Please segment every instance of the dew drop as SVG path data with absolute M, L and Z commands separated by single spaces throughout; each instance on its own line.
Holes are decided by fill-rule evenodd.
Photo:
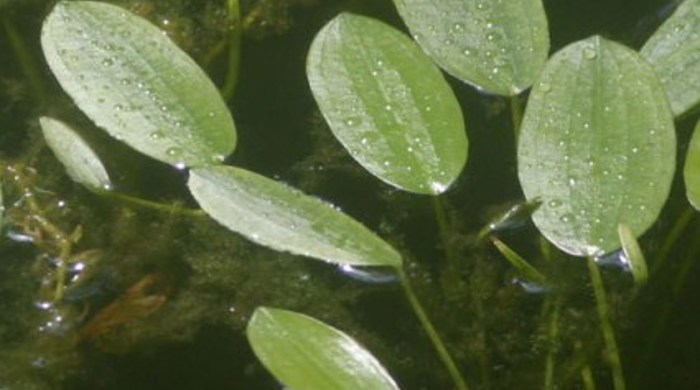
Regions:
M 170 147 L 172 148 L 168 148 L 166 152 L 167 155 L 173 157 L 178 156 L 182 154 L 182 149 L 178 147 Z
M 583 57 L 589 60 L 595 59 L 597 57 L 597 53 L 596 52 L 593 48 L 587 47 L 583 49 Z
M 559 200 L 555 199 L 548 201 L 548 206 L 552 208 L 557 208 L 561 206 L 562 204 L 563 203 Z
M 561 221 L 565 223 L 571 222 L 573 220 L 573 216 L 572 215 L 567 213 L 567 214 L 562 215 L 560 218 Z
M 149 138 L 150 138 L 153 140 L 159 140 L 163 138 L 164 137 L 164 133 L 161 131 L 154 131 L 149 134 Z

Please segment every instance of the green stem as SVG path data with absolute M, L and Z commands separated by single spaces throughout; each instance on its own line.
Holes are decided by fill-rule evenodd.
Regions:
M 225 101 L 229 101 L 232 97 L 234 92 L 238 77 L 240 65 L 240 58 L 242 27 L 240 12 L 239 0 L 227 0 L 230 35 L 229 33 L 229 46 L 228 65 L 227 72 L 221 93 Z
M 172 213 L 195 217 L 202 217 L 206 216 L 206 213 L 200 209 L 194 209 L 182 207 L 174 204 L 165 204 L 147 200 L 116 192 L 110 191 L 102 191 L 98 193 L 105 197 L 117 200 L 122 202 L 141 207 L 155 210 L 163 212 Z
M 551 390 L 555 388 L 554 381 L 554 375 L 555 357 L 557 350 L 559 327 L 558 328 L 559 320 L 559 316 L 560 302 L 559 298 L 554 298 L 555 301 L 551 313 L 550 312 L 548 335 L 548 348 L 547 357 L 545 365 L 545 371 L 544 388 L 547 390 Z M 548 298 L 548 300 L 553 298 Z
M 695 210 L 690 207 L 686 207 L 684 211 L 674 224 L 671 230 L 665 239 L 660 249 L 655 261 L 649 274 L 653 278 L 666 262 L 672 249 L 674 248 L 676 243 L 681 235 L 689 224 L 692 221 L 696 214 Z
M 519 138 L 520 126 L 522 122 L 523 114 L 523 106 L 519 96 L 515 95 L 510 97 L 509 102 L 511 118 L 511 122 L 513 129 L 514 137 L 516 144 Z
M 596 306 L 605 345 L 606 353 L 612 371 L 614 390 L 623 390 L 626 388 L 620 355 L 609 314 L 609 308 L 607 304 L 607 299 L 601 275 L 593 258 L 588 258 L 588 266 L 596 302 Z
M 443 199 L 439 196 L 431 196 L 432 200 L 435 216 L 439 231 L 441 241 L 447 262 L 452 265 L 456 262 L 455 257 L 449 241 L 450 223 L 444 206 Z
M 430 339 L 440 358 L 447 369 L 455 385 L 456 389 L 461 390 L 467 390 L 468 387 L 442 340 L 432 324 L 416 296 L 403 269 L 399 268 L 397 271 L 403 290 L 416 316 Z
M 17 30 L 13 24 L 7 18 L 3 18 L 3 26 L 14 54 L 14 56 L 18 62 L 38 102 L 43 103 L 46 101 L 47 93 L 43 81 L 39 67 L 22 39 L 22 35 Z
M 580 374 L 585 390 L 595 390 L 596 388 L 595 382 L 593 376 L 592 371 L 588 363 L 584 363 L 580 370 Z M 575 348 L 578 353 L 582 350 L 581 342 L 577 341 L 575 344 Z

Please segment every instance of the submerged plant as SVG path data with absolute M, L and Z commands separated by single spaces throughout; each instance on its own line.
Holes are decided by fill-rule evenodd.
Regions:
M 637 239 L 656 222 L 669 193 L 676 166 L 676 139 L 673 120 L 700 104 L 700 92 L 686 86 L 698 84 L 689 69 L 697 66 L 699 0 L 687 0 L 638 52 L 598 35 L 570 44 L 547 59 L 550 38 L 542 1 L 512 2 L 394 0 L 397 9 L 414 39 L 376 19 L 342 12 L 318 32 L 309 50 L 306 70 L 311 91 L 334 136 L 361 166 L 392 188 L 432 198 L 444 248 L 447 286 L 463 294 L 466 279 L 462 273 L 471 255 L 458 252 L 465 248 L 481 250 L 490 242 L 514 266 L 524 286 L 547 295 L 548 341 L 543 387 L 557 388 L 555 359 L 563 295 L 554 272 L 535 263 L 556 267 L 557 257 L 565 254 L 586 258 L 607 359 L 615 389 L 625 389 L 626 378 L 598 265 L 606 255 L 620 250 L 639 290 L 650 276 Z M 446 344 L 413 290 L 405 254 L 338 208 L 257 173 L 223 164 L 237 144 L 236 125 L 221 95 L 202 69 L 155 26 L 117 6 L 91 1 L 59 1 L 44 22 L 41 47 L 54 76 L 82 112 L 115 139 L 152 158 L 188 172 L 187 188 L 203 212 L 230 230 L 266 247 L 347 267 L 386 269 L 396 274 L 411 307 L 449 373 L 455 388 L 464 389 L 478 381 L 463 374 L 471 363 Z M 517 149 L 518 177 L 526 200 L 486 226 L 468 245 L 451 238 L 456 230 L 443 194 L 456 184 L 469 156 L 462 109 L 439 68 L 482 91 L 509 97 Z M 303 315 L 278 309 L 259 308 L 251 319 L 246 332 L 256 354 L 281 382 L 295 388 L 398 388 L 394 380 L 370 353 L 344 333 Z M 169 206 L 121 195 L 97 155 L 78 133 L 59 121 L 44 116 L 40 121 L 46 142 L 72 179 L 100 196 L 120 198 L 163 211 Z M 164 305 L 167 287 L 151 291 L 159 282 L 148 275 L 92 317 L 77 335 L 80 342 L 98 336 L 133 318 L 147 315 Z M 33 234 L 53 240 L 45 250 L 57 259 L 51 304 L 69 306 L 61 292 L 70 286 L 64 275 L 75 256 L 71 245 L 78 241 L 80 229 L 67 235 L 42 218 L 29 198 L 30 219 L 7 216 Z M 531 217 L 542 236 L 563 254 L 554 254 L 546 244 L 528 260 L 509 247 L 499 232 L 512 221 Z M 698 135 L 691 142 L 684 172 L 690 203 L 698 207 Z M 587 387 L 592 385 L 590 355 L 575 341 L 579 361 L 572 366 Z M 481 385 L 490 386 L 488 355 L 479 356 Z M 235 35 L 230 60 L 236 70 L 240 35 Z M 237 75 L 229 73 L 223 94 L 229 98 Z M 524 111 L 519 94 L 532 87 Z M 178 209 L 182 214 L 201 216 L 200 210 Z M 475 317 L 476 334 L 484 335 L 483 324 Z M 477 318 L 486 311 L 477 300 Z

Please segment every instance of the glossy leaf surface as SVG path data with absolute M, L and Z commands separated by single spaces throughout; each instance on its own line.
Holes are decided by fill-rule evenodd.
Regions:
M 436 194 L 444 192 L 461 172 L 467 157 L 467 142 L 461 110 L 453 93 L 438 69 L 410 38 L 384 23 L 362 16 L 344 13 L 333 19 L 318 33 L 311 46 L 307 60 L 307 74 L 312 91 L 321 110 L 336 137 L 362 166 L 382 180 L 398 188 L 417 193 Z
M 386 370 L 373 355 L 346 334 L 309 316 L 285 310 L 261 307 L 255 311 L 247 327 L 247 336 L 255 354 L 274 376 L 287 387 L 300 390 L 317 390 L 333 389 L 342 390 L 371 389 L 375 390 L 398 389 L 398 387 Z
M 339 264 L 401 267 L 401 257 L 392 247 L 361 224 L 332 206 L 288 186 L 243 169 L 225 166 L 192 169 L 188 185 L 190 190 L 202 209 L 221 224 L 257 243 L 274 249 L 311 257 Z
M 235 128 L 229 112 L 216 88 L 201 69 L 160 30 L 147 21 L 120 8 L 106 3 L 82 1 L 64 1 L 57 4 L 44 22 L 41 39 L 44 54 L 52 71 L 63 88 L 92 120 L 111 135 L 148 156 L 179 167 L 205 165 L 220 162 L 235 146 Z
M 542 233 L 559 248 L 573 255 L 586 256 L 598 255 L 619 248 L 617 226 L 622 223 L 627 224 L 635 236 L 642 234 L 655 220 L 668 195 L 675 167 L 675 137 L 672 114 L 665 99 L 664 91 L 653 69 L 634 51 L 600 37 L 593 37 L 567 46 L 550 59 L 533 89 L 523 120 L 518 151 L 519 177 L 527 200 L 542 200 L 542 205 L 533 215 L 533 220 Z
M 62 163 L 72 180 L 89 188 L 95 190 L 105 190 L 111 188 L 111 182 L 105 168 L 99 158 L 88 144 L 72 129 L 62 122 L 48 117 L 41 117 L 39 121 L 47 144 L 58 160 Z
M 696 124 L 688 149 L 684 169 L 684 178 L 686 189 L 686 193 L 689 201 L 696 210 L 700 210 L 700 121 Z
M 549 52 L 549 40 L 547 20 L 541 0 L 489 0 L 444 0 L 436 1 L 414 0 L 393 0 L 399 13 L 416 40 L 444 70 L 458 78 L 488 92 L 503 95 L 515 95 L 530 87 L 546 60 Z
M 679 116 L 700 103 L 700 0 L 685 0 L 678 8 L 657 30 L 649 39 L 641 49 L 641 53 L 655 68 L 666 90 L 667 96 L 675 115 Z

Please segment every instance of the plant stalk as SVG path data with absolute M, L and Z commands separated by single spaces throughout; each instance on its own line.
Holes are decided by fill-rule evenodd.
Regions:
M 459 390 L 469 390 L 466 382 L 462 376 L 442 340 L 429 319 L 425 311 L 416 296 L 403 269 L 399 268 L 397 271 L 401 285 L 408 300 L 415 314 L 418 318 L 420 323 L 430 339 L 440 358 L 447 369 L 455 385 L 455 388 Z
M 511 123 L 513 128 L 513 132 L 516 146 L 519 138 L 520 128 L 522 122 L 523 114 L 524 109 L 521 101 L 519 95 L 509 97 L 509 102 L 511 118 Z
M 227 5 L 228 19 L 230 32 L 228 41 L 228 62 L 227 71 L 221 93 L 225 101 L 229 101 L 233 96 L 238 77 L 240 65 L 240 56 L 242 32 L 242 23 L 240 13 L 240 9 L 239 0 L 227 0 Z
M 177 205 L 170 205 L 135 197 L 121 193 L 112 191 L 99 191 L 100 195 L 133 205 L 158 211 L 163 212 L 179 214 L 194 217 L 203 217 L 207 214 L 202 210 L 182 207 Z
M 609 314 L 609 308 L 607 304 L 607 298 L 600 272 L 593 258 L 589 257 L 587 261 L 591 280 L 596 302 L 596 306 L 605 345 L 606 353 L 612 372 L 614 390 L 625 390 L 626 387 L 620 355 Z

